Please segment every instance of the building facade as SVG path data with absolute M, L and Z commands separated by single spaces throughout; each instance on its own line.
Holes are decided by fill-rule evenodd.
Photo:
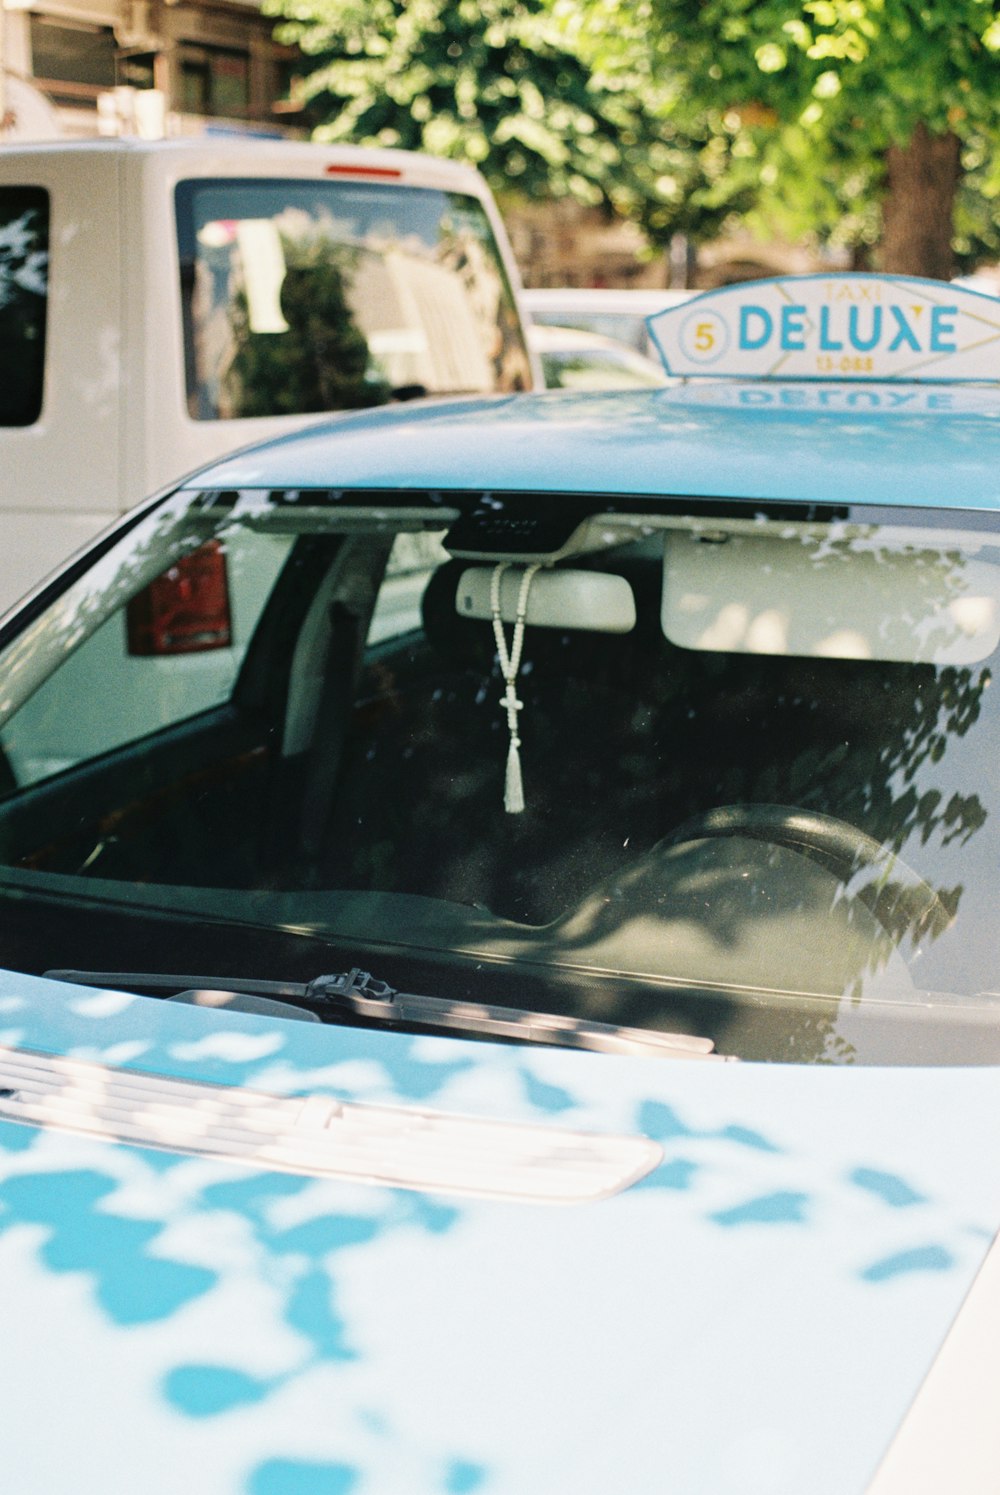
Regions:
M 211 127 L 294 136 L 307 132 L 302 109 L 291 100 L 299 53 L 273 41 L 274 18 L 262 16 L 256 0 L 0 0 L 0 55 L 6 80 L 2 138 L 21 138 L 40 133 L 45 101 L 54 133 L 69 136 L 133 133 L 152 135 L 193 133 Z

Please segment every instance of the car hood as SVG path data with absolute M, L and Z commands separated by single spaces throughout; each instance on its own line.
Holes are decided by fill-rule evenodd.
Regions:
M 278 1096 L 333 1097 L 375 1120 L 404 1111 L 429 1145 L 402 1188 L 379 1181 L 379 1148 L 343 1179 L 292 1171 L 265 1154 L 231 1158 L 108 1140 L 62 1125 L 0 1121 L 0 1262 L 6 1487 L 23 1495 L 139 1490 L 174 1495 L 182 1478 L 207 1495 L 460 1495 L 702 1491 L 709 1495 L 847 1495 L 864 1490 L 942 1341 L 1000 1223 L 1000 1117 L 995 1070 L 772 1066 L 660 1060 L 335 1028 L 93 991 L 0 972 L 0 1043 L 10 1055 L 67 1058 L 106 1082 L 185 1082 L 195 1111 L 201 1085 Z M 554 1201 L 576 1149 L 616 1145 L 627 1164 L 570 1203 Z M 549 1181 L 539 1188 L 520 1144 L 546 1138 Z M 457 1125 L 466 1151 L 450 1183 Z

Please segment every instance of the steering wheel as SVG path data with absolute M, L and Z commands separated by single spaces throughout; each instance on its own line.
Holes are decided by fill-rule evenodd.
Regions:
M 889 848 L 852 824 L 815 811 L 772 804 L 739 804 L 713 808 L 686 821 L 667 836 L 661 846 L 711 838 L 740 836 L 788 848 L 823 865 L 846 885 L 861 871 L 870 869 L 874 875 L 853 891 L 897 941 L 908 931 L 918 938 L 928 934 L 939 934 L 951 924 L 953 916 L 935 889 Z

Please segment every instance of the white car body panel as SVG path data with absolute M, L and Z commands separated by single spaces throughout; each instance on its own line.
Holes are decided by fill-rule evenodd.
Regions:
M 206 1492 L 480 1490 L 485 1493 L 709 1491 L 714 1495 L 862 1495 L 969 1290 L 1000 1219 L 1000 1183 L 993 1163 L 1000 1140 L 995 1071 L 691 1064 L 322 1027 L 76 988 L 7 973 L 0 982 L 4 1042 L 130 1069 L 289 1094 L 323 1094 L 362 1104 L 420 1105 L 444 1114 L 652 1136 L 663 1146 L 663 1164 L 643 1182 L 595 1205 L 523 1205 L 298 1177 L 0 1122 L 0 1262 L 4 1283 L 5 1478 L 19 1492 L 175 1491 L 181 1468 Z

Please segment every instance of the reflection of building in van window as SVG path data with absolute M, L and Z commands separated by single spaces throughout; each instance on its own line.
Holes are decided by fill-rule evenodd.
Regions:
M 479 321 L 495 373 L 497 389 L 511 391 L 530 387 L 531 380 L 521 325 L 499 263 L 491 249 L 474 227 L 456 214 L 447 226 L 443 261 L 460 277 L 469 301 Z
M 495 374 L 475 311 L 458 277 L 445 267 L 401 249 L 387 247 L 381 252 L 366 252 L 359 260 L 353 288 L 359 320 L 368 336 L 371 353 L 393 389 L 417 385 L 436 392 L 490 388 Z
M 486 214 L 476 202 L 433 189 L 302 182 L 201 182 L 186 182 L 178 189 L 189 411 L 198 420 L 347 409 L 380 403 L 393 391 L 435 394 L 516 390 L 530 384 L 529 364 L 518 315 Z

